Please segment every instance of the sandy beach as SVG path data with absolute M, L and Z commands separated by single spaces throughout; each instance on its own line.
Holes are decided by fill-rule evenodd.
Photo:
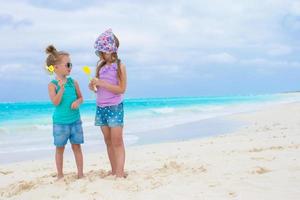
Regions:
M 235 131 L 217 136 L 185 141 L 136 146 L 127 148 L 126 169 L 129 176 L 125 179 L 116 179 L 111 176 L 107 176 L 109 165 L 105 152 L 85 155 L 85 179 L 76 180 L 76 166 L 72 157 L 66 157 L 64 166 L 65 176 L 64 180 L 56 181 L 55 174 L 55 164 L 52 159 L 22 162 L 0 165 L 0 199 L 20 199 L 24 200 L 47 199 L 83 199 L 87 200 L 100 199 L 110 200 L 125 199 L 198 199 L 233 199 L 294 200 L 299 199 L 300 193 L 300 103 L 291 103 L 269 107 L 256 112 L 237 114 L 225 117 L 226 120 L 246 123 L 243 127 Z M 201 133 L 201 129 L 192 131 Z

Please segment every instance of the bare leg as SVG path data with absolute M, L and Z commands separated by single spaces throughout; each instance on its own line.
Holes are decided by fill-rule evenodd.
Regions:
M 78 178 L 82 178 L 83 176 L 83 157 L 82 153 L 81 146 L 80 144 L 72 144 L 72 149 L 74 154 L 77 167 L 78 173 Z
M 123 139 L 123 127 L 112 127 L 111 130 L 111 137 L 112 145 L 114 150 L 116 161 L 116 176 L 119 177 L 125 177 L 124 171 L 125 157 L 125 151 Z
M 102 134 L 103 132 L 105 142 L 106 144 L 108 156 L 110 161 L 111 169 L 111 174 L 114 175 L 116 174 L 116 164 L 114 150 L 112 146 L 111 135 L 111 129 L 107 126 L 101 126 Z
M 64 174 L 63 176 L 63 156 L 65 147 L 64 146 L 62 147 L 56 147 L 56 151 L 55 158 L 56 162 L 57 174 L 57 179 L 63 178 Z

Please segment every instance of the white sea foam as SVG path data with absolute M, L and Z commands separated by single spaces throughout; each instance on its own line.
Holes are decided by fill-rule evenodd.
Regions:
M 0 144 L 1 145 L 0 152 L 0 154 L 8 154 L 24 152 L 42 151 L 45 150 L 52 150 L 54 149 L 54 145 L 52 143 L 52 138 L 44 139 L 46 138 L 38 138 L 40 139 L 29 140 L 27 139 L 15 141 L 16 140 L 8 140 L 4 142 L 2 140 Z M 100 145 L 104 146 L 105 144 L 103 137 L 102 137 L 97 136 L 96 139 L 92 137 L 85 137 L 85 139 L 84 148 L 88 148 L 95 145 Z M 136 144 L 139 139 L 139 137 L 135 135 L 124 135 L 124 142 L 128 145 Z
M 249 103 L 214 104 L 182 106 L 171 106 L 158 108 L 148 107 L 143 109 L 125 112 L 124 127 L 124 139 L 126 144 L 130 145 L 138 143 L 142 132 L 172 127 L 177 125 L 184 124 L 201 120 L 238 113 L 254 111 L 269 106 L 276 104 L 291 103 L 291 102 L 300 101 L 300 94 L 281 94 L 279 99 L 275 100 L 251 102 Z M 6 155 L 16 153 L 46 151 L 50 149 L 53 150 L 52 124 L 49 118 L 40 119 L 36 122 L 32 121 L 30 123 L 24 122 L 20 123 L 16 122 L 16 123 L 1 124 L 0 129 L 0 151 L 1 157 L 5 157 Z M 81 112 L 85 139 L 84 147 L 86 148 L 98 146 L 106 147 L 99 127 L 94 126 L 94 114 Z
M 151 109 L 149 110 L 152 111 L 153 113 L 162 114 L 166 114 L 173 113 L 177 110 L 175 108 L 165 107 L 167 108 L 163 108 Z

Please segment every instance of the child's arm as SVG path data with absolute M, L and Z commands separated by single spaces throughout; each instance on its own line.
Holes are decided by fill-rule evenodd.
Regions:
M 119 81 L 119 85 L 113 85 L 104 81 L 100 79 L 97 79 L 95 82 L 95 84 L 108 90 L 114 93 L 119 94 L 123 94 L 125 92 L 127 83 L 127 79 L 125 65 L 123 64 L 122 63 L 120 67 L 121 71 L 121 77 Z
M 83 102 L 83 98 L 80 90 L 78 82 L 74 80 L 75 86 L 77 97 L 77 99 L 72 103 L 71 108 L 73 109 L 77 109 L 82 102 Z
M 56 94 L 56 87 L 53 83 L 49 83 L 48 88 L 48 90 L 49 96 L 51 100 L 54 105 L 59 105 L 61 101 L 64 91 L 65 87 L 64 89 L 64 84 L 61 85 L 60 89 Z

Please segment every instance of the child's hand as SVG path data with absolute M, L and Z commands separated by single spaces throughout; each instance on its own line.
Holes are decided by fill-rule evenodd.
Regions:
M 97 90 L 96 86 L 93 84 L 92 84 L 91 80 L 88 86 L 90 90 L 96 92 Z
M 90 82 L 91 86 L 96 86 L 96 84 L 98 80 L 98 78 L 93 78 Z
M 63 89 L 64 89 L 66 82 L 62 81 L 63 80 L 58 80 L 58 84 L 62 90 Z
M 95 87 L 97 87 L 91 83 L 93 82 L 91 80 L 89 84 L 89 89 L 93 91 L 95 91 Z
M 78 101 L 77 100 L 75 101 L 71 104 L 71 109 L 78 109 L 79 105 Z
M 95 79 L 92 79 L 91 83 L 93 84 L 91 85 L 95 85 L 101 87 L 105 87 L 106 83 L 105 81 L 97 78 L 93 78 Z

